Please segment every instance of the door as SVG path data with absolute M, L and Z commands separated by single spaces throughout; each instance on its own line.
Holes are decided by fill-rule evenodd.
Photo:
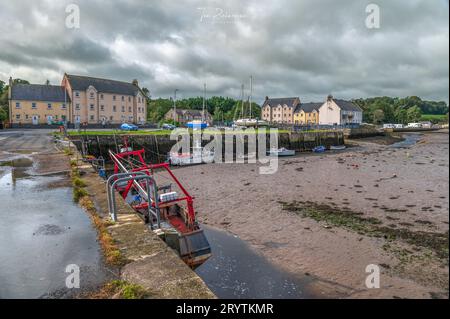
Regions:
M 75 123 L 80 123 L 81 119 L 79 115 L 76 115 L 75 118 Z
M 37 115 L 33 115 L 32 118 L 32 124 L 34 125 L 38 125 L 38 116 Z
M 53 116 L 47 116 L 47 124 L 51 125 L 53 121 Z

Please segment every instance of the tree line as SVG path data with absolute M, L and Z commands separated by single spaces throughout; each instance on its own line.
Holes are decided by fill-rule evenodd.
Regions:
M 205 103 L 205 110 L 209 112 L 212 116 L 214 121 L 219 122 L 229 122 L 242 117 L 250 117 L 250 111 L 253 118 L 260 118 L 261 112 L 260 106 L 256 103 L 253 102 L 251 110 L 249 101 L 242 101 L 227 97 L 219 96 L 214 96 L 207 99 Z M 163 122 L 165 114 L 174 107 L 174 101 L 171 99 L 157 98 L 159 99 L 148 99 L 148 105 L 147 120 L 154 123 Z M 185 109 L 202 110 L 203 106 L 203 97 L 193 97 L 177 100 L 175 102 L 177 109 Z
M 356 99 L 352 101 L 363 109 L 363 121 L 369 123 L 377 124 L 388 123 L 398 123 L 405 124 L 409 122 L 415 122 L 420 121 L 423 115 L 447 115 L 447 122 L 448 118 L 449 107 L 445 101 L 426 101 L 417 96 L 411 96 L 403 98 L 382 97 L 378 97 L 362 99 Z

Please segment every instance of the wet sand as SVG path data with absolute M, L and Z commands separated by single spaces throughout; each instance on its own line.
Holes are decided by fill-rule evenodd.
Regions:
M 290 158 L 280 159 L 278 171 L 272 175 L 259 175 L 258 164 L 216 164 L 177 168 L 176 174 L 187 186 L 196 199 L 195 203 L 200 222 L 225 230 L 238 236 L 276 265 L 294 274 L 302 275 L 307 274 L 316 280 L 316 293 L 325 297 L 374 298 L 429 298 L 448 296 L 448 240 L 444 251 L 437 250 L 429 241 L 430 234 L 448 238 L 449 205 L 448 190 L 448 173 L 449 139 L 448 131 L 423 134 L 417 144 L 406 148 L 398 148 L 375 141 L 362 139 L 350 142 L 356 146 L 343 151 L 329 152 L 318 155 L 304 153 Z M 375 220 L 378 228 L 397 235 L 394 240 L 384 235 L 378 236 L 327 220 L 306 216 L 286 207 L 292 207 L 294 202 L 302 212 L 312 206 L 331 207 L 334 212 L 345 211 L 353 212 L 363 220 Z M 368 289 L 365 284 L 367 274 L 365 270 L 370 263 L 381 267 L 380 289 Z M 425 238 L 424 242 L 410 239 L 415 233 Z

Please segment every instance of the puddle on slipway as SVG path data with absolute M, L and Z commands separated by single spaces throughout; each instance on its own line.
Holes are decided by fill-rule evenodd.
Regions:
M 202 265 L 196 269 L 196 273 L 200 276 L 212 291 L 220 298 L 280 298 L 284 299 L 293 298 L 314 298 L 312 294 L 308 293 L 306 288 L 312 279 L 308 277 L 300 278 L 279 269 L 255 252 L 242 240 L 228 233 L 202 225 L 212 249 L 212 257 Z
M 395 148 L 408 148 L 418 143 L 422 137 L 422 134 L 420 133 L 410 133 L 408 134 L 404 134 L 403 136 L 404 140 L 390 145 L 390 147 Z
M 81 291 L 89 290 L 96 287 L 106 280 L 107 272 L 103 265 L 100 252 L 96 238 L 96 231 L 92 228 L 90 220 L 86 213 L 72 201 L 72 189 L 68 187 L 55 188 L 49 189 L 48 185 L 61 181 L 63 177 L 40 177 L 32 176 L 27 173 L 27 168 L 32 162 L 28 159 L 15 160 L 8 164 L 16 167 L 6 166 L 5 161 L 0 168 L 0 298 L 57 298 L 74 296 Z M 80 269 L 80 289 L 67 289 L 65 282 L 67 277 L 66 268 L 68 264 L 77 264 Z

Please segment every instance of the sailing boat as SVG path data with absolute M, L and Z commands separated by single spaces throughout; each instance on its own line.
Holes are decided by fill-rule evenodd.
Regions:
M 241 90 L 241 104 L 242 102 L 241 109 L 241 118 L 235 121 L 234 124 L 237 126 L 248 127 L 252 127 L 263 126 L 268 124 L 267 122 L 255 119 L 252 116 L 252 98 L 253 82 L 253 78 L 254 77 L 250 76 L 250 94 L 248 99 L 249 107 L 249 118 L 244 118 L 244 85 L 242 85 Z
M 208 127 L 208 123 L 205 120 L 206 92 L 206 82 L 204 85 L 204 93 L 203 100 L 202 113 L 201 120 L 194 120 L 187 123 L 187 127 L 193 129 L 206 129 L 204 128 Z

